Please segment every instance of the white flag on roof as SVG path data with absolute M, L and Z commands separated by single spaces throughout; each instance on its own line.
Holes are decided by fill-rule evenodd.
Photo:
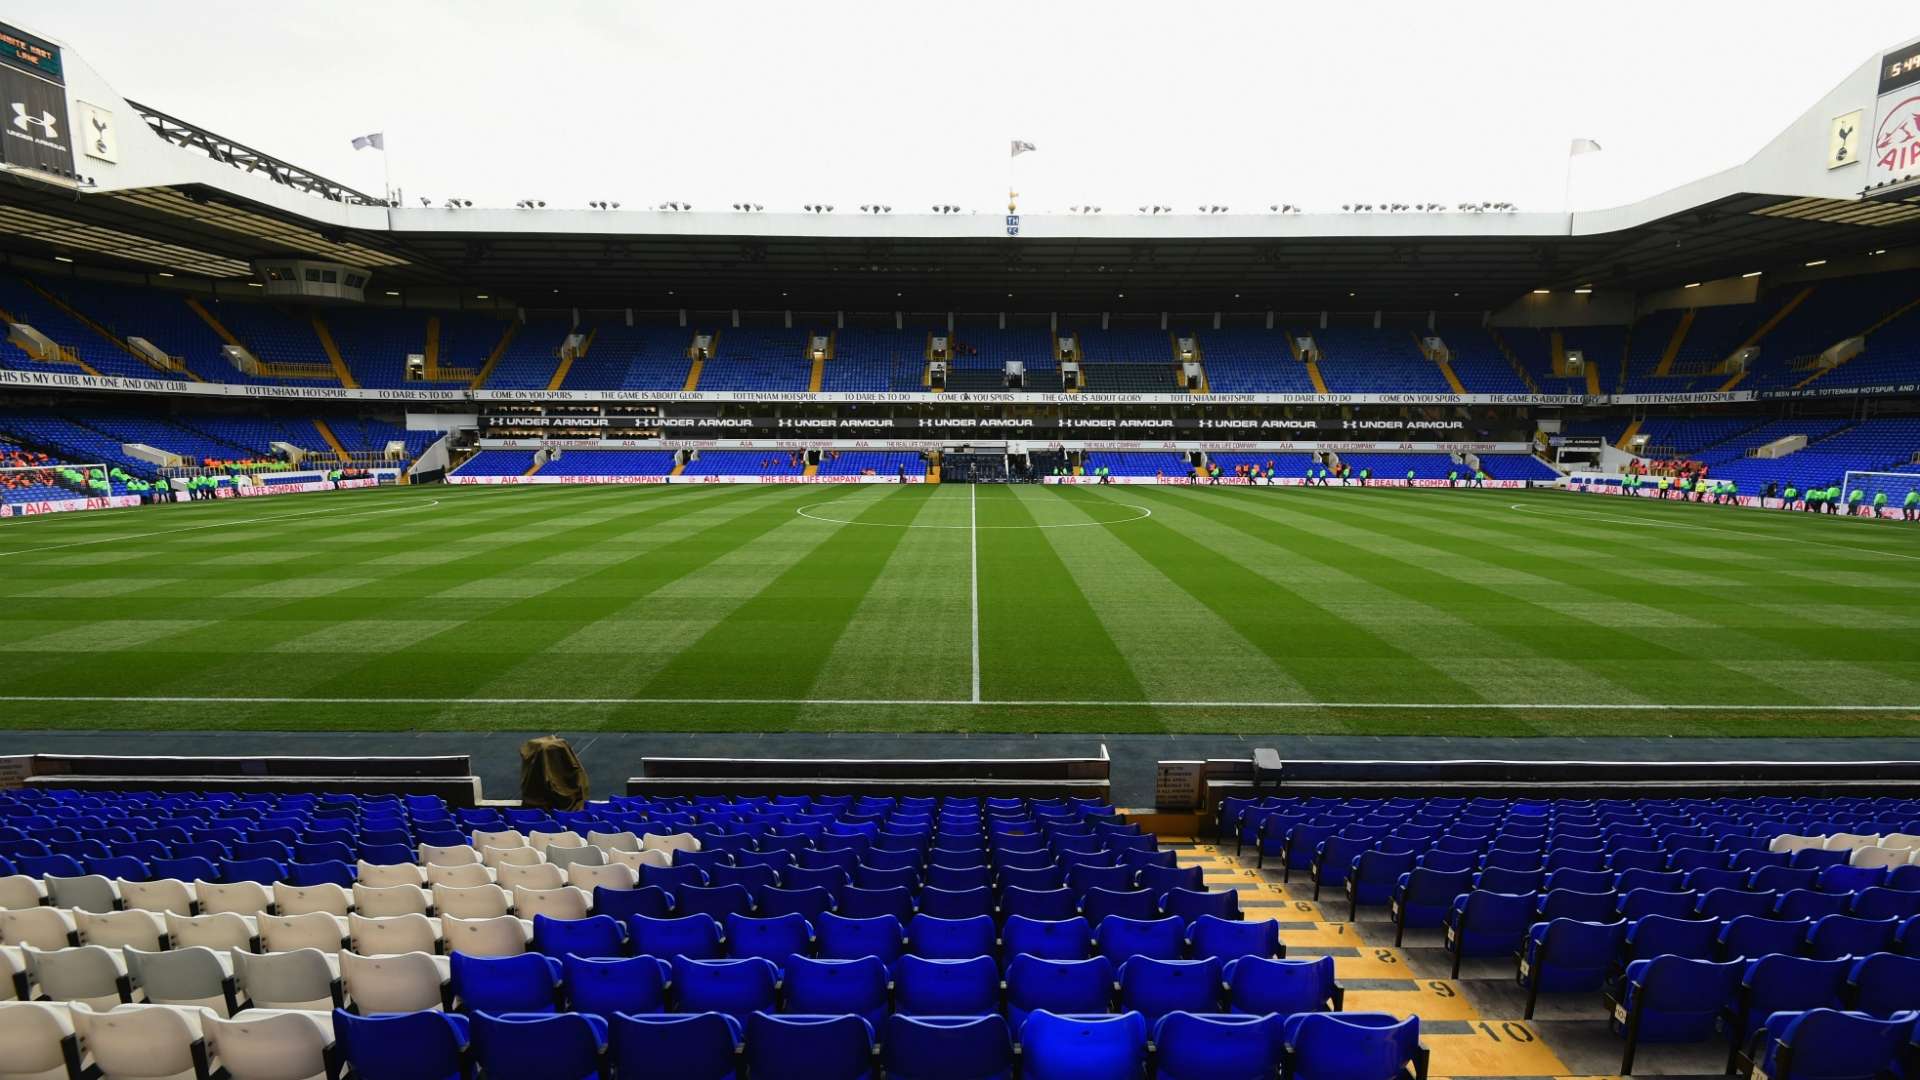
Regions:
M 1023 153 L 1036 151 L 1037 147 L 1031 142 L 1016 139 L 1011 141 L 1011 156 L 1016 157 Z
M 1597 141 L 1586 138 L 1577 138 L 1571 141 L 1569 155 L 1574 156 L 1601 151 L 1602 147 Z
M 384 132 L 375 132 L 352 139 L 352 147 L 357 150 L 371 148 L 384 151 Z

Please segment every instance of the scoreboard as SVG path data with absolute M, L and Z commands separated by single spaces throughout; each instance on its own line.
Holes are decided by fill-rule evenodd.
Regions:
M 0 60 L 11 66 L 56 83 L 64 83 L 62 64 L 58 46 L 6 24 L 0 24 Z

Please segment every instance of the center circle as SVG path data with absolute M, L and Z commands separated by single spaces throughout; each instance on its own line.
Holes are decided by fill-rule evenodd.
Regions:
M 1151 509 L 1137 504 L 1115 503 L 1138 512 L 1130 516 L 1109 520 L 1048 524 L 1010 525 L 934 524 L 900 523 L 868 521 L 829 517 L 809 512 L 816 507 L 835 505 L 832 503 L 816 503 L 798 508 L 795 512 L 799 516 L 817 521 L 847 525 L 913 529 L 973 530 L 977 531 L 1055 529 L 1114 525 L 1142 520 L 1152 516 Z

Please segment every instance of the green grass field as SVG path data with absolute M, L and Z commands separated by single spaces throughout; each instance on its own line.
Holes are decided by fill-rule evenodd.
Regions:
M 1317 732 L 1374 734 L 1914 735 L 1920 700 L 1920 527 L 1537 492 L 939 486 L 421 488 L 78 514 L 0 522 L 0 726 L 19 728 L 884 731 Z

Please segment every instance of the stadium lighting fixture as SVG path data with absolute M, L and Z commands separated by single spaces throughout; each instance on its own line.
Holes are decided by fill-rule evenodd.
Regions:
M 249 281 L 247 283 L 248 287 L 259 288 L 265 287 L 259 282 Z
M 1765 272 L 1762 271 L 1751 271 L 1753 272 L 1748 272 L 1741 275 L 1742 278 L 1752 278 L 1760 276 Z
M 60 255 L 53 256 L 54 261 L 64 263 L 71 264 L 75 261 L 71 257 Z
M 1886 249 L 1876 249 L 1869 252 L 1870 255 L 1877 256 L 1886 254 Z
M 1684 284 L 1683 288 L 1690 289 L 1701 287 L 1701 282 L 1692 282 Z
M 476 294 L 474 298 L 476 300 L 487 300 L 491 298 L 488 294 Z
M 1803 266 L 1810 268 L 1825 265 L 1827 261 L 1826 259 L 1817 259 L 1806 262 Z
M 1594 291 L 1591 287 L 1580 287 L 1573 290 L 1574 294 L 1585 295 L 1591 294 Z
M 421 196 L 418 198 L 423 208 L 431 205 L 429 197 Z
M 175 276 L 171 271 L 159 271 L 156 276 L 167 278 L 171 278 Z
M 385 295 L 392 297 L 397 297 L 401 294 L 396 290 L 386 290 Z
M 1542 295 L 1549 294 L 1552 290 L 1545 288 L 1537 288 L 1532 290 L 1533 295 Z

